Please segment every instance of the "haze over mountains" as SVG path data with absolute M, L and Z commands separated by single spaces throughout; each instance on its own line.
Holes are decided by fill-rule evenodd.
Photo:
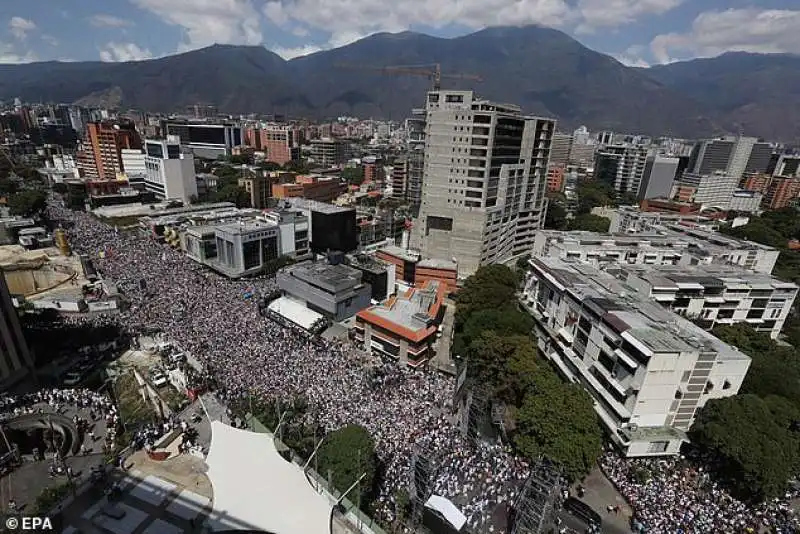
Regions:
M 441 63 L 444 72 L 479 74 L 483 82 L 444 80 L 444 88 L 471 88 L 487 98 L 521 105 L 526 112 L 557 117 L 565 130 L 584 124 L 594 130 L 605 129 L 635 133 L 695 137 L 742 130 L 748 134 L 791 142 L 800 138 L 800 56 L 733 53 L 713 58 L 642 69 L 625 66 L 610 57 L 587 48 L 560 31 L 536 26 L 488 28 L 460 38 L 446 39 L 410 32 L 374 35 L 343 47 L 287 61 L 262 47 L 218 45 L 170 57 L 130 63 L 75 62 L 71 63 L 48 62 L 19 65 L 0 65 L 0 101 L 20 97 L 28 101 L 97 104 L 170 112 L 198 103 L 213 104 L 222 111 L 275 113 L 323 119 L 342 115 L 402 119 L 415 107 L 421 107 L 430 82 L 423 77 L 389 76 L 373 71 L 344 68 L 340 65 L 384 66 Z

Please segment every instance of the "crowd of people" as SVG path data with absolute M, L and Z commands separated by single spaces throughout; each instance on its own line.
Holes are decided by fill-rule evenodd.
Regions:
M 708 473 L 683 457 L 633 460 L 625 459 L 613 452 L 606 452 L 599 463 L 605 473 L 634 509 L 633 526 L 645 532 L 663 533 L 680 532 L 692 533 L 709 532 L 762 532 L 764 528 L 774 533 L 797 533 L 800 529 L 800 522 L 787 504 L 798 497 L 797 492 L 789 492 L 781 499 L 774 499 L 753 507 L 734 498 L 711 479 Z
M 246 298 L 242 295 L 267 296 L 276 291 L 273 279 L 241 281 L 224 279 L 188 259 L 184 254 L 143 236 L 119 232 L 86 214 L 50 204 L 48 217 L 65 225 L 74 250 L 89 257 L 99 272 L 116 284 L 131 304 L 119 317 L 119 322 L 136 332 L 162 331 L 184 351 L 203 363 L 218 386 L 218 396 L 229 402 L 256 395 L 267 399 L 305 397 L 317 419 L 329 431 L 350 424 L 364 425 L 374 437 L 378 454 L 384 468 L 375 506 L 377 516 L 385 523 L 393 523 L 399 514 L 398 490 L 411 486 L 411 458 L 416 446 L 436 452 L 433 472 L 435 493 L 451 499 L 465 514 L 472 531 L 497 532 L 506 528 L 495 518 L 508 516 L 506 512 L 529 474 L 529 466 L 503 445 L 475 442 L 458 432 L 451 417 L 455 380 L 436 373 L 416 372 L 404 369 L 387 369 L 347 342 L 321 340 L 302 336 L 258 315 L 257 298 Z M 699 532 L 703 514 L 695 513 L 692 519 L 681 519 L 689 531 Z M 662 532 L 675 532 L 667 526 L 676 524 L 667 513 Z M 742 510 L 751 522 L 756 511 Z

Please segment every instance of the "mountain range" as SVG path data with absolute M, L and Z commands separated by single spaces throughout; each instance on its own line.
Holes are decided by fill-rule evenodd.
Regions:
M 522 105 L 524 112 L 556 117 L 565 131 L 583 124 L 595 130 L 692 137 L 738 132 L 795 143 L 800 137 L 800 56 L 737 53 L 643 69 L 624 66 L 613 58 L 590 49 L 560 31 L 537 26 L 488 28 L 462 37 L 446 39 L 412 32 L 375 34 L 351 44 L 287 61 L 262 47 L 219 45 L 153 60 L 121 63 L 85 62 L 48 62 L 0 66 L 0 101 L 19 97 L 27 101 L 91 104 L 165 112 L 180 111 L 193 104 L 210 104 L 227 113 L 271 113 L 320 119 L 346 115 L 365 117 L 401 119 L 424 103 L 424 94 L 431 82 L 424 77 L 389 75 L 379 71 L 383 66 L 441 64 L 443 72 L 480 75 L 482 81 L 443 78 L 443 88 L 472 89 L 485 98 Z

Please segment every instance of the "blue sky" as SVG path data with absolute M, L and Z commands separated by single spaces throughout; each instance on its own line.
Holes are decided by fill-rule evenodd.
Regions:
M 164 56 L 217 43 L 262 45 L 288 58 L 345 44 L 378 31 L 400 31 L 409 29 L 440 36 L 458 36 L 490 25 L 542 24 L 563 30 L 593 49 L 612 55 L 626 64 L 643 66 L 697 57 L 715 56 L 726 51 L 781 52 L 800 53 L 800 1 L 788 0 L 457 0 L 153 0 L 0 0 L 0 62 L 9 63 L 49 60 L 125 61 Z

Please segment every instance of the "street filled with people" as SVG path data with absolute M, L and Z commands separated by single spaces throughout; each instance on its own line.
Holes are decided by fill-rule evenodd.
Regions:
M 90 258 L 99 272 L 119 288 L 131 305 L 116 318 L 132 334 L 159 331 L 206 367 L 217 385 L 217 396 L 230 403 L 254 395 L 267 399 L 306 397 L 316 421 L 330 431 L 348 424 L 361 424 L 371 432 L 384 470 L 376 503 L 376 513 L 385 524 L 398 518 L 398 490 L 411 484 L 411 458 L 416 445 L 435 452 L 435 493 L 451 499 L 467 515 L 469 528 L 477 532 L 498 532 L 504 529 L 496 520 L 514 500 L 528 476 L 530 467 L 503 444 L 478 442 L 464 437 L 453 422 L 454 379 L 437 373 L 394 368 L 387 370 L 348 342 L 309 338 L 260 316 L 255 297 L 273 294 L 276 289 L 273 279 L 228 280 L 191 261 L 183 253 L 136 234 L 118 231 L 87 214 L 50 204 L 47 217 L 67 228 L 73 250 Z M 784 502 L 753 509 L 737 503 L 715 486 L 705 491 L 686 491 L 678 469 L 677 478 L 668 470 L 651 469 L 653 480 L 640 484 L 629 475 L 629 462 L 605 456 L 602 465 L 648 527 L 650 532 L 717 532 L 739 531 L 739 526 L 768 526 L 781 532 L 796 532 L 798 521 L 783 510 Z

